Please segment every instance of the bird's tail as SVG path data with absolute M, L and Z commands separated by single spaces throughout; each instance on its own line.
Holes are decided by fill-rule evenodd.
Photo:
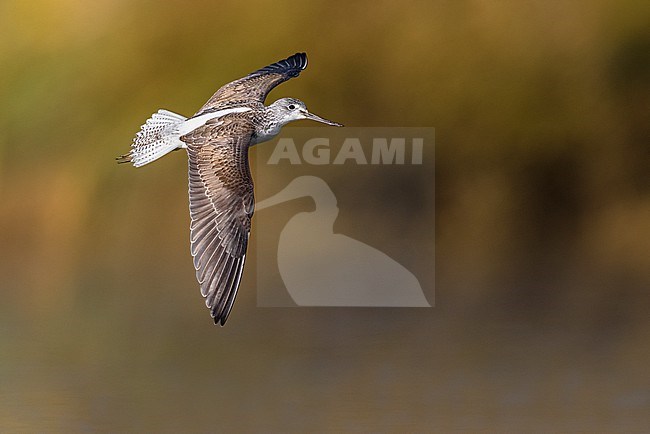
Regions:
M 152 115 L 141 128 L 134 138 L 130 152 L 116 158 L 118 163 L 131 163 L 136 167 L 142 166 L 156 160 L 174 150 L 185 147 L 184 143 L 180 140 L 179 127 L 187 118 L 169 111 L 162 109 Z

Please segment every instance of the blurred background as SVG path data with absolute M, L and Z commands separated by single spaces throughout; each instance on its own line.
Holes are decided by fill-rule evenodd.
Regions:
M 552 431 L 647 432 L 650 426 L 650 75 L 650 2 L 640 0 L 530 1 L 361 1 L 264 2 L 73 0 L 0 2 L 0 295 L 0 432 L 309 432 Z M 350 191 L 370 199 L 377 212 L 340 214 L 338 230 L 355 227 L 374 234 L 390 233 L 395 256 L 424 282 L 436 281 L 434 309 L 257 308 L 255 275 L 248 269 L 227 327 L 214 327 L 200 297 L 189 255 L 186 158 L 179 152 L 140 170 L 114 164 L 114 157 L 127 151 L 135 132 L 152 112 L 163 107 L 190 116 L 220 85 L 299 50 L 309 53 L 310 68 L 272 93 L 270 100 L 289 95 L 303 99 L 314 112 L 353 127 L 436 127 L 435 157 L 425 149 L 424 170 L 383 176 Z M 269 196 L 287 183 L 268 169 L 257 183 Z M 341 172 L 341 185 L 357 185 L 353 166 Z M 423 288 L 433 302 L 434 287 Z

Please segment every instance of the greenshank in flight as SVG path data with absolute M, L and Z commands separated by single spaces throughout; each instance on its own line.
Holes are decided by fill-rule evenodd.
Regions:
M 300 74 L 308 66 L 306 53 L 298 53 L 285 59 L 269 65 L 221 87 L 196 114 L 189 118 L 166 110 L 160 110 L 149 118 L 134 138 L 130 153 L 117 157 L 118 163 L 131 163 L 137 168 L 156 160 L 172 151 L 183 149 L 187 150 L 189 165 L 190 244 L 196 275 L 202 294 L 215 324 L 225 325 L 232 308 L 242 276 L 254 209 L 254 189 L 248 161 L 248 150 L 250 146 L 269 140 L 276 136 L 284 125 L 295 120 L 308 119 L 334 126 L 342 125 L 310 113 L 302 101 L 292 98 L 282 98 L 267 106 L 264 105 L 265 98 L 274 87 Z

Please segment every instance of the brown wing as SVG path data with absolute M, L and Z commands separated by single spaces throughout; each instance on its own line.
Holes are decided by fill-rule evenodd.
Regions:
M 215 109 L 236 105 L 246 105 L 252 103 L 263 103 L 268 93 L 276 86 L 290 79 L 299 75 L 301 71 L 305 69 L 307 65 L 307 57 L 305 53 L 296 53 L 294 55 L 253 72 L 245 77 L 229 83 L 221 87 L 199 111 L 198 114 Z
M 254 129 L 251 123 L 245 119 L 230 116 L 219 121 L 211 121 L 180 139 L 188 144 L 189 166 L 189 196 L 191 223 L 191 252 L 202 294 L 215 322 L 224 325 L 232 308 L 242 275 L 254 207 L 253 185 L 248 162 L 248 149 Z

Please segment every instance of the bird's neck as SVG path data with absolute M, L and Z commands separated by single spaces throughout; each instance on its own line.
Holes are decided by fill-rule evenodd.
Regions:
M 282 127 L 287 123 L 277 117 L 271 107 L 267 106 L 261 114 L 259 119 L 256 123 L 256 136 L 254 144 L 261 143 L 273 139 L 280 132 Z

